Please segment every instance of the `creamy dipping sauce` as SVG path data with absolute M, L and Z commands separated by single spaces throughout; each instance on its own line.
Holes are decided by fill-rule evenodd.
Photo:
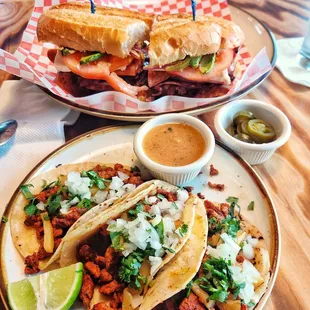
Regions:
M 145 136 L 142 144 L 145 154 L 153 161 L 162 165 L 169 166 L 183 166 L 194 162 L 200 158 L 203 154 L 205 152 L 206 144 L 205 140 L 201 133 L 195 128 L 185 123 L 171 123 L 157 126 L 151 129 Z

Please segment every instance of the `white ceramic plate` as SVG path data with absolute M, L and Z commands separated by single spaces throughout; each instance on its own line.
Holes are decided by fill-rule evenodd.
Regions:
M 280 238 L 278 221 L 275 209 L 268 193 L 260 178 L 250 166 L 231 151 L 218 144 L 210 161 L 220 172 L 217 176 L 210 177 L 211 182 L 225 184 L 225 189 L 222 193 L 211 189 L 206 185 L 209 179 L 209 167 L 205 167 L 200 175 L 188 185 L 194 186 L 194 192 L 204 194 L 207 199 L 223 203 L 228 196 L 238 197 L 244 215 L 261 230 L 267 243 L 270 255 L 272 273 L 268 289 L 256 309 L 262 309 L 272 289 L 278 271 L 280 250 Z M 27 177 L 23 180 L 22 184 L 29 183 L 29 180 L 38 174 L 54 168 L 58 165 L 87 161 L 99 161 L 109 163 L 118 162 L 129 166 L 139 165 L 133 151 L 133 138 L 138 126 L 125 126 L 123 127 L 113 127 L 101 129 L 85 134 L 72 140 L 51 154 L 33 169 Z M 23 260 L 17 251 L 11 239 L 9 222 L 0 226 L 0 250 L 1 256 L 0 285 L 3 301 L 7 306 L 6 289 L 6 283 L 20 280 L 25 277 Z M 251 200 L 255 201 L 255 211 L 248 211 L 247 207 Z M 9 217 L 10 211 L 10 201 L 4 215 Z M 143 174 L 148 172 L 142 169 Z M 12 202 L 17 191 L 11 199 Z
M 269 29 L 256 18 L 245 11 L 234 6 L 229 6 L 233 21 L 241 27 L 245 34 L 246 39 L 245 43 L 252 57 L 255 57 L 262 48 L 266 47 L 267 53 L 272 67 L 274 67 L 277 57 L 277 50 L 275 38 Z M 79 105 L 59 97 L 53 94 L 46 89 L 42 88 L 46 93 L 60 103 L 82 112 L 100 117 L 129 121 L 145 121 L 154 116 L 162 114 L 162 112 L 146 112 L 132 113 L 112 112 Z M 182 109 L 173 111 L 192 115 L 196 115 L 213 110 L 231 101 L 242 97 L 257 87 L 262 82 L 263 82 L 270 72 L 267 72 L 255 82 L 244 88 L 232 95 L 221 98 L 205 106 L 188 109 Z M 138 4 L 145 3 L 145 0 L 137 0 L 129 2 L 132 4 Z M 149 3 L 155 3 L 159 0 L 150 0 Z

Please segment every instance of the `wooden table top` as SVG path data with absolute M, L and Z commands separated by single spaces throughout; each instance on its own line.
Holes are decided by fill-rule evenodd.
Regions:
M 278 70 L 274 69 L 268 78 L 255 90 L 246 97 L 268 102 L 281 109 L 290 119 L 292 126 L 292 134 L 288 143 L 279 149 L 266 163 L 259 165 L 255 169 L 268 187 L 278 212 L 281 227 L 282 243 L 281 263 L 277 281 L 265 309 L 277 309 L 285 310 L 310 309 L 310 217 L 310 122 L 310 89 L 290 82 L 284 78 Z M 288 37 L 296 37 L 305 35 L 310 11 L 310 1 L 306 0 L 287 1 L 283 0 L 232 0 L 228 2 L 249 12 L 262 21 L 273 31 L 277 38 Z M 17 47 L 33 6 L 33 0 L 0 0 L 0 47 L 13 52 Z M 101 119 L 82 114 L 75 125 L 66 128 L 66 137 L 69 139 L 92 129 L 116 123 L 115 121 Z M 214 112 L 201 115 L 202 119 L 211 127 L 213 127 Z M 13 77 L 6 73 L 0 71 L 0 82 Z

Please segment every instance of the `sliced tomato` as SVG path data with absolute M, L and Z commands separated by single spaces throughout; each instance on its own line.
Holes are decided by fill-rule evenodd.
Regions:
M 104 56 L 98 60 L 88 64 L 80 65 L 80 59 L 88 54 L 80 52 L 74 52 L 76 53 L 65 56 L 62 56 L 65 64 L 72 72 L 78 75 L 88 79 L 98 79 L 105 80 L 116 90 L 124 93 L 130 96 L 135 97 L 141 91 L 147 90 L 147 87 L 144 86 L 140 87 L 130 85 L 115 73 L 110 71 L 111 67 L 113 69 L 117 68 L 116 62 L 121 58 L 116 59 L 116 57 L 110 55 Z M 118 68 L 122 68 L 124 65 L 125 61 L 118 64 Z
M 113 72 L 117 70 L 122 68 L 126 68 L 128 65 L 132 63 L 133 59 L 132 55 L 125 58 L 120 58 L 116 56 L 110 55 L 108 57 L 108 61 L 110 64 L 110 72 Z
M 178 76 L 191 81 L 204 83 L 202 82 L 208 82 L 214 80 L 225 70 L 232 64 L 234 53 L 232 49 L 224 49 L 226 50 L 222 50 L 217 54 L 214 66 L 211 72 L 206 74 L 201 73 L 198 69 L 193 68 L 189 67 L 186 68 L 181 71 L 169 71 L 169 74 L 176 76 Z
M 110 74 L 109 65 L 107 61 L 107 56 L 104 56 L 98 60 L 90 63 L 88 64 L 81 65 L 80 63 L 80 59 L 85 56 L 90 54 L 80 52 L 76 52 L 65 56 L 61 56 L 66 66 L 74 73 L 88 79 L 104 79 L 105 81 L 106 77 Z

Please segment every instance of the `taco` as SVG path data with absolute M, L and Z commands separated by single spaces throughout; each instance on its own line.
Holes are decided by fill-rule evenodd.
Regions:
M 138 169 L 131 169 L 120 164 L 110 165 L 89 162 L 69 165 L 64 165 L 50 171 L 41 174 L 31 180 L 29 184 L 22 185 L 18 194 L 12 204 L 12 210 L 10 218 L 10 225 L 13 242 L 20 253 L 25 259 L 25 274 L 33 274 L 43 269 L 59 258 L 63 237 L 90 220 L 113 204 L 120 202 L 139 185 L 143 183 Z
M 197 215 L 195 220 L 196 209 L 200 202 L 199 198 L 185 190 L 159 180 L 154 180 L 145 183 L 124 200 L 111 209 L 105 211 L 80 227 L 65 238 L 63 247 L 61 251 L 60 266 L 66 266 L 79 261 L 83 261 L 85 272 L 80 297 L 86 307 L 94 306 L 93 309 L 116 309 L 121 307 L 126 310 L 133 310 L 141 305 L 141 309 L 150 309 L 154 306 L 153 302 L 147 303 L 143 296 L 150 296 L 153 300 L 155 292 L 149 293 L 148 287 L 157 287 L 156 273 L 171 261 L 173 267 L 173 259 L 183 255 L 186 248 L 185 259 L 188 265 L 184 270 L 193 277 L 199 268 L 207 238 L 206 232 L 207 226 L 205 216 Z M 174 294 L 188 281 L 181 281 L 175 284 L 176 288 L 165 288 Z M 187 242 L 191 242 L 193 249 L 197 248 L 194 255 L 191 251 L 190 246 L 184 247 Z M 189 255 L 196 259 L 190 263 Z M 187 275 L 186 280 L 192 278 Z M 193 238 L 189 236 L 194 232 Z M 193 229 L 194 220 L 196 224 Z M 158 294 L 154 299 L 158 299 Z
M 224 203 L 218 204 L 207 200 L 204 202 L 208 217 L 209 226 L 208 233 L 208 246 L 199 271 L 191 285 L 191 293 L 185 298 L 181 302 L 178 308 L 181 310 L 204 309 L 236 310 L 241 310 L 252 309 L 259 301 L 266 290 L 270 276 L 270 263 L 269 256 L 264 238 L 257 228 L 246 220 L 238 211 L 237 199 L 231 196 L 231 205 Z

